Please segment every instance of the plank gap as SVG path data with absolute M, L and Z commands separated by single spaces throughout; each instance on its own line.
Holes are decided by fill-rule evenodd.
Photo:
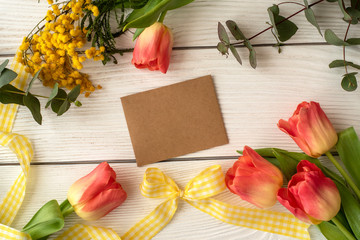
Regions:
M 282 47 L 283 46 L 317 46 L 330 45 L 326 42 L 308 42 L 306 43 L 283 43 Z M 196 50 L 211 49 L 215 49 L 218 47 L 216 46 L 187 46 L 183 47 L 173 47 L 173 49 L 174 51 L 179 50 Z M 275 45 L 275 43 L 265 43 L 263 44 L 254 44 L 251 46 L 256 47 L 274 47 Z M 11 58 L 15 56 L 15 52 L 14 54 L 0 54 L 0 57 L 7 57 Z M 237 48 L 245 48 L 244 44 L 239 46 L 234 46 Z M 133 48 L 131 48 L 127 50 L 129 50 L 133 51 Z

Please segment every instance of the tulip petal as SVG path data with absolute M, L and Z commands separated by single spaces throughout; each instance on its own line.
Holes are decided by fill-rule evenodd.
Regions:
M 305 174 L 305 181 L 301 183 L 298 187 L 298 193 L 302 203 L 304 211 L 309 215 L 316 219 L 324 221 L 329 221 L 336 215 L 340 208 L 341 199 L 340 198 L 339 192 L 334 182 L 330 179 L 319 175 L 318 172 L 309 172 Z
M 88 200 L 95 196 L 99 193 L 110 183 L 115 182 L 116 174 L 112 168 L 106 162 L 102 162 L 91 172 L 89 174 L 78 180 L 71 186 L 68 192 L 68 199 L 72 206 L 79 203 L 79 202 L 83 202 Z
M 75 208 L 76 213 L 82 218 L 86 220 L 93 221 L 98 219 L 106 215 L 114 209 L 122 204 L 126 200 L 127 196 L 126 192 L 122 189 L 120 184 L 115 182 L 109 189 L 103 191 L 80 207 Z
M 243 153 L 244 156 L 248 156 L 251 160 L 253 165 L 256 169 L 257 171 L 261 171 L 265 174 L 275 176 L 281 176 L 279 179 L 280 186 L 281 186 L 283 182 L 282 175 L 281 171 L 276 167 L 272 164 L 259 155 L 256 151 L 251 148 L 245 145 Z M 281 178 L 281 182 L 280 180 Z
M 305 212 L 299 207 L 297 203 L 286 188 L 280 188 L 277 194 L 277 200 L 295 216 L 301 220 L 307 223 L 312 223 Z
M 276 193 L 280 187 L 274 180 L 277 181 L 271 176 L 265 175 L 261 172 L 255 172 L 250 176 L 246 176 L 234 177 L 232 189 L 238 195 L 244 200 L 249 202 L 260 208 L 268 208 L 272 206 L 276 203 Z

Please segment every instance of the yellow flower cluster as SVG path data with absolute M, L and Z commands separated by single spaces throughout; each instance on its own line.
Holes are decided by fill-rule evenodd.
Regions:
M 83 68 L 82 62 L 86 61 L 86 58 L 96 60 L 104 60 L 103 52 L 106 50 L 103 46 L 98 50 L 93 47 L 85 51 L 85 55 L 77 51 L 86 44 L 86 38 L 85 31 L 75 24 L 80 25 L 79 21 L 83 15 L 83 9 L 89 9 L 96 17 L 99 13 L 98 8 L 91 4 L 91 0 L 71 0 L 66 3 L 59 9 L 59 5 L 53 4 L 53 0 L 48 0 L 48 4 L 52 4 L 52 10 L 48 10 L 45 19 L 47 21 L 43 27 L 33 35 L 25 37 L 20 47 L 21 52 L 18 53 L 16 60 L 27 66 L 26 71 L 33 75 L 41 68 L 40 78 L 44 86 L 48 86 L 53 87 L 57 82 L 60 87 L 64 87 L 71 89 L 80 83 L 81 87 L 81 92 L 85 92 L 85 96 L 89 96 L 95 89 L 94 85 L 90 81 L 88 75 L 77 71 Z

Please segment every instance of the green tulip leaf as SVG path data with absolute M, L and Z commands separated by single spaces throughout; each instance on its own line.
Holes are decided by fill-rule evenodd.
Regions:
M 360 205 L 358 200 L 354 197 L 349 189 L 342 184 L 336 181 L 335 182 L 337 187 L 340 193 L 341 199 L 341 204 L 348 222 L 352 230 L 352 231 L 357 239 L 360 239 Z
M 133 36 L 133 41 L 137 39 L 136 38 L 146 29 L 144 28 L 137 28 Z
M 22 231 L 29 234 L 33 240 L 42 239 L 46 239 L 46 236 L 50 235 L 60 230 L 64 227 L 64 219 L 59 206 L 58 202 L 55 200 L 51 200 L 41 207 L 32 218 L 24 227 Z
M 145 6 L 139 9 L 134 9 L 126 20 L 126 24 L 123 29 L 124 31 L 130 28 L 145 28 L 150 26 L 157 21 L 161 13 L 166 11 L 175 9 L 191 3 L 194 0 L 185 0 L 181 1 L 177 0 L 149 0 Z
M 343 163 L 357 186 L 360 187 L 360 142 L 358 137 L 353 127 L 351 127 L 343 131 L 338 134 L 339 138 L 336 148 Z
M 341 230 L 333 224 L 329 222 L 323 222 L 317 225 L 317 226 L 325 237 L 329 240 L 348 240 L 348 238 L 343 234 Z

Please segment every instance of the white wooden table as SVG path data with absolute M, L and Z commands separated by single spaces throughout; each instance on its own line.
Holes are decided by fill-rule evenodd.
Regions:
M 326 45 L 324 40 L 301 14 L 292 19 L 299 27 L 298 33 L 289 41 L 292 45 L 283 47 L 283 53 L 278 54 L 277 49 L 271 46 L 275 41 L 269 32 L 253 40 L 258 58 L 258 68 L 253 70 L 245 59 L 242 68 L 231 55 L 228 59 L 220 55 L 215 47 L 217 43 L 217 21 L 224 22 L 229 19 L 236 21 L 247 36 L 253 35 L 265 28 L 268 20 L 266 9 L 274 3 L 281 2 L 276 0 L 225 0 L 221 1 L 197 0 L 187 6 L 168 13 L 164 23 L 173 30 L 175 43 L 168 74 L 136 69 L 130 62 L 133 54 L 126 52 L 117 65 L 110 63 L 104 67 L 100 62 L 86 62 L 84 71 L 89 73 L 94 83 L 103 85 L 103 89 L 95 92 L 88 98 L 80 97 L 83 104 L 81 108 L 72 108 L 60 118 L 49 110 L 42 109 L 43 126 L 37 125 L 26 108 L 20 107 L 13 131 L 28 137 L 32 142 L 35 152 L 25 199 L 13 226 L 20 229 L 43 204 L 51 199 L 64 200 L 70 185 L 93 169 L 99 163 L 107 160 L 117 173 L 117 179 L 128 193 L 128 199 L 124 204 L 102 219 L 90 224 L 112 228 L 121 235 L 155 208 L 162 200 L 147 199 L 140 195 L 139 188 L 146 167 L 159 167 L 182 187 L 192 178 L 205 168 L 214 164 L 220 164 L 225 172 L 238 157 L 236 150 L 248 145 L 254 148 L 277 147 L 295 151 L 299 150 L 290 138 L 277 129 L 276 124 L 279 119 L 290 117 L 299 102 L 312 100 L 319 102 L 338 131 L 353 125 L 360 134 L 360 99 L 359 90 L 351 93 L 342 90 L 340 84 L 342 69 L 330 70 L 327 65 L 333 60 L 341 58 L 342 48 Z M 226 145 L 143 167 L 137 168 L 121 103 L 120 97 L 202 76 L 208 74 L 213 76 L 230 143 Z M 174 219 L 153 239 L 290 239 L 286 237 L 225 224 L 199 211 L 182 201 Z M 0 62 L 12 58 L 22 39 L 47 12 L 47 1 L 25 0 L 0 0 Z M 321 29 L 331 28 L 335 33 L 344 34 L 346 23 L 341 20 L 342 15 L 336 4 L 326 2 L 314 7 Z M 0 153 L 0 198 L 4 196 L 20 170 L 16 157 L 8 150 L 1 148 Z M 236 196 L 227 192 L 217 198 L 239 206 L 251 206 Z M 119 47 L 133 47 L 132 34 L 128 33 L 117 40 Z M 50 92 L 37 81 L 33 87 L 33 92 L 46 95 Z M 358 48 L 348 48 L 347 53 L 348 59 L 358 60 Z M 67 218 L 66 228 L 75 223 L 84 222 L 74 214 Z M 282 15 L 287 16 L 299 8 L 291 5 L 282 7 Z M 311 232 L 312 239 L 324 239 L 314 227 Z M 287 211 L 281 205 L 277 204 L 272 210 Z M 247 49 L 240 48 L 241 56 L 247 56 Z M 40 103 L 45 106 L 45 100 Z

